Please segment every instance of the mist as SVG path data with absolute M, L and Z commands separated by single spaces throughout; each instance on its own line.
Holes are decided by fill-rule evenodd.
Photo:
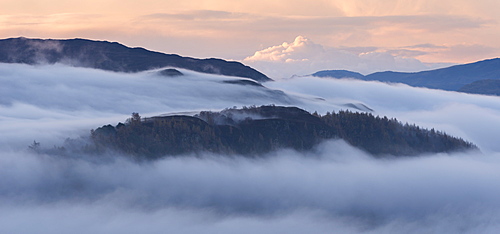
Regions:
M 429 129 L 434 128 L 476 143 L 482 151 L 500 152 L 500 146 L 497 140 L 500 127 L 500 98 L 496 96 L 479 95 L 422 88 L 417 88 L 402 84 L 391 84 L 375 81 L 365 81 L 350 79 L 330 79 L 311 77 L 303 77 L 275 82 L 265 83 L 270 88 L 283 90 L 287 93 L 299 94 L 309 102 L 301 107 L 307 110 L 324 113 L 331 108 L 328 104 L 335 103 L 339 105 L 343 103 L 361 103 L 373 109 L 373 114 L 397 119 L 402 122 L 414 123 L 418 125 Z
M 500 175 L 498 155 L 434 155 L 396 160 L 376 160 L 340 141 L 331 141 L 318 146 L 314 152 L 305 155 L 287 150 L 274 152 L 262 159 L 231 158 L 205 154 L 202 158 L 190 156 L 164 159 L 150 163 L 140 164 L 121 158 L 105 163 L 93 163 L 85 160 L 56 158 L 48 155 L 32 155 L 28 153 L 3 154 L 1 175 L 4 181 L 0 188 L 0 231 L 8 233 L 46 233 L 61 232 L 88 233 L 125 232 L 158 233 L 167 230 L 178 233 L 223 233 L 227 232 L 266 233 L 286 232 L 291 233 L 357 232 L 380 233 L 401 233 L 444 232 L 475 233 L 494 232 L 499 226 L 500 202 L 498 181 Z
M 34 140 L 51 145 L 67 137 L 75 137 L 94 128 L 107 124 L 126 120 L 133 112 L 137 112 L 146 117 L 174 112 L 210 110 L 218 110 L 235 106 L 247 106 L 257 104 L 279 104 L 286 105 L 292 102 L 291 98 L 279 91 L 275 91 L 259 87 L 224 83 L 224 81 L 233 80 L 241 78 L 202 74 L 180 69 L 185 75 L 181 77 L 163 77 L 158 75 L 153 71 L 131 74 L 109 72 L 91 69 L 70 67 L 61 65 L 49 66 L 34 66 L 14 64 L 0 64 L 0 90 L 2 94 L 0 98 L 0 116 L 2 123 L 0 129 L 7 137 L 0 139 L 0 145 L 7 145 L 17 148 L 27 144 L 21 140 L 27 136 L 31 138 L 30 143 Z
M 237 78 L 182 71 L 186 76 L 179 78 L 158 77 L 154 72 L 126 74 L 63 66 L 34 66 L 0 64 L 0 130 L 2 134 L 0 141 L 0 233 L 200 233 L 471 233 L 497 233 L 500 227 L 500 149 L 496 142 L 500 125 L 500 103 L 498 97 L 465 94 L 374 82 L 306 77 L 265 83 L 266 88 L 228 84 L 221 81 Z M 321 113 L 350 108 L 348 104 L 365 105 L 381 115 L 429 128 L 435 128 L 476 143 L 482 152 L 422 155 L 418 157 L 376 159 L 370 155 L 339 140 L 326 141 L 307 153 L 284 149 L 269 153 L 258 158 L 232 157 L 210 154 L 186 155 L 139 163 L 117 154 L 99 156 L 81 155 L 66 157 L 29 151 L 26 147 L 35 140 L 47 147 L 60 144 L 68 137 L 74 138 L 88 134 L 90 129 L 125 121 L 133 111 L 145 117 L 167 113 L 206 110 L 219 110 L 233 106 L 273 104 L 292 105 Z

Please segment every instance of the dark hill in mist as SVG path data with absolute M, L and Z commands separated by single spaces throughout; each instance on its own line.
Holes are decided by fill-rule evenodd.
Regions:
M 151 51 L 141 48 L 130 48 L 116 42 L 96 41 L 81 39 L 56 40 L 50 39 L 45 40 L 41 39 L 14 38 L 0 40 L 0 62 L 5 63 L 46 64 L 60 63 L 69 65 L 107 70 L 121 72 L 137 72 L 165 67 L 170 67 L 181 68 L 206 73 L 249 78 L 260 82 L 272 80 L 267 76 L 252 68 L 244 65 L 238 62 L 212 58 L 206 59 L 198 59 L 171 54 L 167 54 Z
M 365 79 L 365 76 L 359 73 L 345 70 L 326 70 L 324 71 L 320 71 L 313 74 L 313 76 L 320 77 L 327 77 L 340 78 L 338 79 L 345 78 Z
M 500 58 L 493 59 L 485 60 L 473 63 L 453 66 L 446 68 L 412 73 L 388 71 L 375 73 L 364 76 L 358 73 L 347 74 L 343 70 L 340 75 L 338 70 L 322 71 L 312 74 L 313 76 L 322 77 L 327 77 L 342 78 L 349 77 L 363 80 L 372 81 L 372 80 L 379 81 L 397 83 L 402 83 L 417 87 L 425 87 L 434 89 L 438 89 L 454 91 L 458 91 L 464 86 L 479 80 L 491 79 L 500 80 Z
M 458 91 L 467 93 L 478 94 L 495 95 L 500 96 L 500 79 L 496 80 L 490 79 L 485 79 L 487 80 L 482 80 L 476 81 L 470 84 L 466 85 L 458 90 Z
M 422 129 L 414 125 L 402 124 L 395 119 L 383 118 L 366 113 L 355 113 L 347 111 L 341 111 L 337 113 L 328 113 L 323 116 L 312 114 L 296 107 L 263 106 L 238 109 L 229 109 L 219 112 L 211 112 L 205 111 L 195 116 L 174 116 L 156 117 L 143 119 L 136 113 L 124 124 L 120 123 L 116 126 L 108 125 L 96 129 L 91 135 L 92 145 L 87 147 L 90 152 L 99 153 L 111 149 L 143 159 L 152 159 L 166 156 L 202 152 L 210 152 L 231 155 L 235 154 L 239 155 L 254 156 L 283 148 L 289 148 L 301 151 L 311 150 L 316 144 L 329 139 L 342 139 L 354 146 L 374 155 L 391 155 L 406 156 L 427 153 L 460 151 L 476 148 L 473 144 L 438 131 Z

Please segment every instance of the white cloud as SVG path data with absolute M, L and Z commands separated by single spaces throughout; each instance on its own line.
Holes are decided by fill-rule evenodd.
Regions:
M 418 50 L 411 53 L 407 49 L 405 54 L 400 50 L 387 50 L 368 48 L 364 51 L 359 48 L 339 48 L 327 47 L 317 44 L 302 36 L 297 36 L 292 44 L 285 42 L 280 45 L 271 47 L 255 52 L 255 54 L 244 59 L 243 62 L 263 72 L 273 78 L 287 78 L 294 75 L 307 75 L 322 70 L 333 70 L 338 69 L 355 71 L 365 74 L 381 71 L 393 70 L 396 71 L 419 71 L 434 68 L 440 65 L 425 64 L 414 58 L 415 55 L 421 55 Z
M 312 42 L 308 39 L 301 36 L 295 38 L 294 42 L 290 43 L 285 42 L 278 46 L 274 46 L 257 52 L 252 56 L 246 58 L 245 61 L 265 61 L 288 62 L 294 62 L 307 61 L 309 56 L 312 54 L 320 54 L 325 52 L 323 46 L 316 44 Z

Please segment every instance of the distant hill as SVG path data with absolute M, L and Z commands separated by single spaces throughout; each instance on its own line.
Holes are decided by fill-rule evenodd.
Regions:
M 366 77 L 365 76 L 359 73 L 345 70 L 326 70 L 324 71 L 320 71 L 313 74 L 313 76 L 320 77 L 329 77 L 340 78 L 348 78 L 363 79 Z
M 29 39 L 20 37 L 0 40 L 0 62 L 5 63 L 46 64 L 62 63 L 69 65 L 107 70 L 121 72 L 137 72 L 165 67 L 170 67 L 181 68 L 206 73 L 249 78 L 259 82 L 269 81 L 272 80 L 265 75 L 254 69 L 237 62 L 213 58 L 207 59 L 198 59 L 180 56 L 173 54 L 166 54 L 147 50 L 143 48 L 130 48 L 116 42 L 97 41 L 82 39 L 55 40 L 51 39 Z
M 389 119 L 385 117 L 377 117 L 367 113 L 356 113 L 345 111 L 323 115 L 312 114 L 296 107 L 263 106 L 238 109 L 229 109 L 219 112 L 202 112 L 195 116 L 172 116 L 156 117 L 143 119 L 136 113 L 124 124 L 120 123 L 115 126 L 109 125 L 103 126 L 92 131 L 91 138 L 93 145 L 86 145 L 86 151 L 96 153 L 105 152 L 111 149 L 142 159 L 153 159 L 167 156 L 205 152 L 221 153 L 231 155 L 237 154 L 254 157 L 258 155 L 282 148 L 290 148 L 300 151 L 310 150 L 316 145 L 325 140 L 332 139 L 343 139 L 350 144 L 374 155 L 380 156 L 387 155 L 407 156 L 425 153 L 459 151 L 477 148 L 473 144 L 438 131 L 422 129 L 414 125 L 403 125 L 395 119 Z
M 412 73 L 387 71 L 385 72 L 378 72 L 364 76 L 358 73 L 351 72 L 354 76 L 347 76 L 353 78 L 371 81 L 371 80 L 396 83 L 402 83 L 417 87 L 425 87 L 429 88 L 456 91 L 460 90 L 462 87 L 478 80 L 493 79 L 497 80 L 500 79 L 500 58 L 496 58 L 468 64 L 458 65 L 440 69 Z M 326 77 L 342 78 L 346 76 L 339 77 L 339 71 L 334 70 L 332 71 L 322 71 L 312 74 L 313 76 Z
M 477 94 L 495 95 L 500 96 L 500 79 L 496 80 L 488 79 L 486 80 L 480 80 L 464 86 L 457 91 L 468 93 Z

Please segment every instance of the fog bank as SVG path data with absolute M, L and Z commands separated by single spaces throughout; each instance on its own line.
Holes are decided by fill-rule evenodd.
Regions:
M 205 155 L 201 158 L 192 156 L 172 158 L 141 164 L 118 157 L 111 161 L 93 162 L 84 159 L 68 159 L 47 155 L 36 155 L 29 153 L 2 153 L 0 176 L 5 180 L 0 186 L 0 203 L 4 208 L 0 213 L 0 232 L 20 231 L 44 233 L 69 231 L 86 223 L 85 233 L 91 230 L 99 233 L 124 231 L 131 232 L 142 230 L 146 233 L 157 233 L 164 229 L 179 233 L 195 233 L 205 229 L 210 233 L 233 232 L 239 228 L 249 232 L 272 233 L 278 231 L 302 233 L 309 228 L 313 233 L 336 232 L 400 233 L 445 232 L 477 233 L 495 229 L 499 226 L 500 202 L 500 187 L 497 182 L 500 178 L 500 155 L 456 154 L 429 155 L 416 158 L 377 160 L 349 146 L 341 141 L 331 141 L 318 146 L 313 152 L 304 154 L 288 150 L 274 152 L 261 159 L 231 158 L 214 155 Z M 34 223 L 28 226 L 17 226 L 21 221 Z
M 187 75 L 181 78 L 160 77 L 151 72 L 127 74 L 61 66 L 31 66 L 0 63 L 0 131 L 3 135 L 0 139 L 0 233 L 223 233 L 497 233 L 500 225 L 500 147 L 497 142 L 500 125 L 500 102 L 498 98 L 372 82 L 305 77 L 264 83 L 267 88 L 222 83 L 235 78 L 182 71 Z M 374 115 L 383 115 L 425 127 L 444 131 L 477 144 L 482 152 L 424 155 L 412 158 L 393 158 L 377 159 L 340 141 L 325 142 L 306 154 L 285 149 L 270 153 L 259 158 L 229 157 L 211 154 L 189 155 L 139 163 L 118 155 L 95 156 L 74 154 L 69 157 L 35 153 L 26 149 L 35 140 L 48 148 L 60 144 L 68 137 L 77 138 L 102 125 L 123 122 L 133 112 L 139 112 L 143 117 L 174 112 L 216 110 L 236 106 L 273 104 L 292 105 L 322 114 L 334 110 L 366 106 L 374 110 Z

